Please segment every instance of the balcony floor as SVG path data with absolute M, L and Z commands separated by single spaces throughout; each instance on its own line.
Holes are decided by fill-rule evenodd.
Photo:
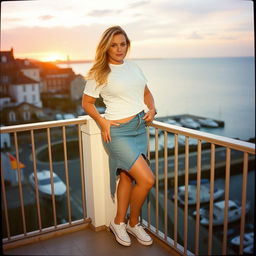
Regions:
M 156 255 L 161 256 L 180 255 L 161 241 L 153 237 L 154 243 L 150 246 L 144 246 L 138 243 L 136 239 L 131 236 L 132 244 L 130 247 L 125 247 L 117 243 L 114 236 L 111 232 L 106 230 L 96 232 L 87 227 L 86 229 L 67 234 L 61 236 L 22 246 L 4 251 L 4 255 L 69 255 L 76 256 L 74 255 L 95 256 L 111 255 L 113 256 L 117 255 L 120 256 L 124 255 L 135 256 L 141 255 L 154 256 Z

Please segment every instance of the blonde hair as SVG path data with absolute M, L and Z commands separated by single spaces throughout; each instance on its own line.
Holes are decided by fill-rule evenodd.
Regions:
M 89 71 L 86 77 L 86 79 L 94 79 L 96 82 L 97 86 L 101 85 L 107 82 L 107 78 L 111 70 L 108 63 L 108 54 L 107 52 L 110 47 L 111 42 L 114 35 L 122 34 L 125 36 L 127 45 L 127 53 L 130 47 L 130 41 L 125 31 L 119 26 L 114 26 L 109 28 L 103 33 L 99 43 L 97 47 L 96 52 L 94 63 L 92 67 Z

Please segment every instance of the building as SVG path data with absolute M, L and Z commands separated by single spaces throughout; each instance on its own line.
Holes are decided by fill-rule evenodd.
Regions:
M 24 102 L 35 105 L 37 107 L 41 107 L 42 103 L 40 99 L 40 79 L 39 68 L 37 67 L 28 60 L 14 59 L 13 48 L 9 51 L 1 51 L 1 60 L 0 64 L 1 70 L 0 78 L 1 84 L 0 88 L 1 98 L 4 98 L 1 103 L 8 101 L 9 105 L 12 102 L 17 104 Z M 1 104 L 2 107 L 6 104 Z M 10 98 L 10 100 L 7 99 Z
M 45 120 L 45 116 L 42 109 L 26 102 L 22 102 L 24 103 L 16 103 L 6 104 L 6 106 L 2 109 L 5 111 L 2 111 L 1 116 L 1 123 L 5 124 L 6 125 L 10 125 L 26 123 L 31 122 L 43 121 Z
M 39 66 L 40 70 L 40 74 L 42 81 L 42 93 L 50 94 L 54 94 L 65 95 L 70 96 L 70 91 L 71 81 L 75 78 L 75 74 L 71 68 L 60 68 L 53 64 L 49 63 L 36 62 L 38 63 L 34 63 Z
M 13 49 L 12 47 L 10 51 L 0 51 L 0 93 L 1 97 L 8 96 L 8 87 L 12 82 L 13 76 L 17 70 L 17 64 L 15 61 L 13 53 Z
M 86 81 L 82 75 L 78 75 L 71 81 L 70 90 L 70 94 L 71 100 L 75 100 L 73 101 L 80 100 L 82 98 L 83 92 L 86 82 Z
M 33 105 L 37 107 L 42 107 L 42 103 L 40 99 L 40 86 L 39 82 L 30 78 L 26 76 L 21 72 L 17 75 L 15 80 L 9 86 L 9 94 L 12 100 L 13 101 L 19 104 L 20 103 L 25 102 Z

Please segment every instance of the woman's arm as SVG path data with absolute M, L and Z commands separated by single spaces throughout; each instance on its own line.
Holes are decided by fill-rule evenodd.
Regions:
M 146 122 L 152 122 L 157 112 L 156 113 L 156 109 L 155 107 L 153 95 L 151 93 L 149 89 L 146 84 L 144 92 L 144 102 L 147 106 L 149 110 L 145 115 L 143 118 Z
M 117 126 L 120 124 L 113 122 L 115 121 L 108 120 L 102 117 L 97 110 L 95 106 L 95 104 L 96 98 L 92 97 L 88 95 L 84 94 L 83 97 L 82 102 L 82 106 L 85 111 L 98 123 L 101 129 L 103 139 L 105 142 L 109 142 L 111 141 L 110 130 L 110 126 L 113 125 Z

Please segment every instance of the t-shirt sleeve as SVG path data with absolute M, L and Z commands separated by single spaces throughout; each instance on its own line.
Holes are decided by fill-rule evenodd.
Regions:
M 140 67 L 138 67 L 141 75 L 143 78 L 145 82 L 146 85 L 148 81 L 146 77 Z
M 101 90 L 102 87 L 100 86 L 96 86 L 96 81 L 94 80 L 87 80 L 83 93 L 90 96 L 95 98 L 99 98 L 99 97 Z
M 148 81 L 142 70 L 137 64 L 133 62 L 134 65 L 143 79 L 144 79 L 145 85 L 146 85 Z

